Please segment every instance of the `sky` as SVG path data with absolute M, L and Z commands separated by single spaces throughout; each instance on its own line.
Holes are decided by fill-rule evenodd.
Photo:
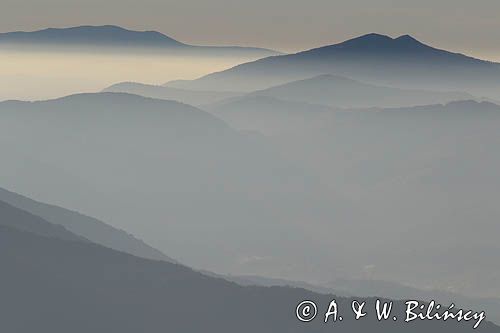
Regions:
M 248 1 L 226 0 L 14 0 L 0 0 L 0 31 L 33 30 L 49 27 L 64 27 L 89 24 L 94 25 L 112 24 L 139 30 L 157 30 L 181 41 L 194 44 L 259 46 L 291 52 L 339 42 L 365 33 L 374 32 L 395 36 L 410 34 L 418 39 L 434 46 L 500 62 L 500 21 L 497 16 L 500 11 L 500 0 L 308 0 L 256 0 Z

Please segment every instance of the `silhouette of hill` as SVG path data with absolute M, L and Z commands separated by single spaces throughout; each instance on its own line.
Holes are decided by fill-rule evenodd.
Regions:
M 10 205 L 0 200 L 0 226 L 11 228 L 15 228 L 17 230 L 28 232 L 46 237 L 56 238 L 69 241 L 88 242 L 85 238 L 77 236 L 61 226 L 57 226 L 52 224 L 38 216 L 34 215 Z
M 251 93 L 251 95 L 268 96 L 286 100 L 327 105 L 345 108 L 382 107 L 394 107 L 435 104 L 440 103 L 445 103 L 456 100 L 474 99 L 470 94 L 455 92 L 436 92 L 420 90 L 409 90 L 378 86 L 367 84 L 347 78 L 328 74 L 319 76 L 261 90 Z
M 0 263 L 2 267 L 2 276 L 0 306 L 3 316 L 0 326 L 5 331 L 22 333 L 27 332 L 106 332 L 111 331 L 127 333 L 145 330 L 152 332 L 174 331 L 239 332 L 302 332 L 306 329 L 324 333 L 333 329 L 319 318 L 307 326 L 298 322 L 294 315 L 294 307 L 304 299 L 313 299 L 325 310 L 332 296 L 323 296 L 300 289 L 286 288 L 241 287 L 227 281 L 204 276 L 185 267 L 160 261 L 151 261 L 108 249 L 97 245 L 47 238 L 5 227 L 0 225 Z M 377 322 L 372 311 L 364 320 L 356 321 L 349 316 L 343 321 L 335 324 L 340 332 L 417 332 L 470 332 L 472 323 L 421 321 L 408 324 L 398 321 Z M 484 321 L 477 332 L 498 332 L 498 327 Z M 348 310 L 350 299 L 338 298 L 339 306 Z M 396 314 L 403 316 L 404 305 L 395 303 Z M 373 307 L 372 299 L 367 306 Z
M 130 237 L 126 242 L 139 242 L 139 249 L 146 245 L 124 232 L 116 230 L 94 219 L 61 208 L 40 203 L 4 190 L 0 188 L 0 226 L 6 227 L 39 235 L 68 241 L 87 242 L 91 241 L 109 248 L 106 244 L 117 237 L 109 232 Z M 495 314 L 500 306 L 499 301 L 494 299 L 472 299 L 451 293 L 446 293 L 434 290 L 425 291 L 400 285 L 395 283 L 381 281 L 341 280 L 330 283 L 331 287 L 318 286 L 303 282 L 255 276 L 230 276 L 217 274 L 203 270 L 202 274 L 231 281 L 243 286 L 256 286 L 271 287 L 275 286 L 300 288 L 323 294 L 332 294 L 345 297 L 349 295 L 354 295 L 358 297 L 382 297 L 396 299 L 434 299 L 439 302 L 446 304 L 454 302 L 460 306 L 471 308 L 484 308 L 489 315 L 490 320 L 498 320 Z M 149 254 L 145 251 L 134 251 L 138 246 L 116 246 L 112 248 L 124 253 L 135 254 L 139 257 L 175 262 L 152 248 Z M 85 228 L 91 229 L 97 224 L 97 231 L 104 233 L 100 235 L 96 232 L 91 232 L 92 239 L 88 237 L 84 238 L 80 236 L 86 233 Z M 105 238 L 96 241 L 98 237 Z M 47 217 L 42 219 L 39 215 Z
M 55 225 L 59 225 L 71 232 L 94 243 L 102 245 L 109 248 L 131 254 L 136 256 L 150 259 L 163 260 L 171 262 L 175 262 L 173 259 L 168 257 L 159 251 L 149 246 L 140 240 L 122 230 L 119 230 L 96 219 L 59 207 L 38 202 L 28 198 L 0 188 L 0 200 L 12 206 L 42 218 L 47 221 Z
M 207 275 L 225 279 L 236 283 L 243 286 L 258 286 L 271 287 L 275 286 L 299 288 L 308 290 L 322 294 L 332 294 L 337 296 L 350 297 L 381 297 L 398 300 L 408 300 L 413 299 L 434 300 L 439 303 L 449 305 L 453 303 L 462 308 L 480 308 L 485 310 L 488 315 L 488 319 L 497 325 L 500 323 L 500 299 L 496 298 L 478 298 L 468 297 L 448 291 L 438 290 L 426 290 L 404 285 L 394 282 L 375 280 L 350 280 L 340 279 L 324 284 L 313 284 L 300 281 L 292 281 L 284 279 L 271 278 L 259 276 L 225 276 L 216 274 L 209 272 L 201 272 Z
M 214 117 L 203 111 L 189 105 L 173 101 L 162 100 L 124 93 L 118 93 L 104 92 L 102 93 L 89 93 L 77 94 L 52 100 L 32 102 L 16 101 L 10 101 L 0 102 L 0 107 L 5 110 L 9 110 L 16 109 L 20 112 L 29 112 L 28 116 L 34 119 L 37 117 L 57 116 L 70 118 L 75 117 L 87 118 L 93 116 L 100 116 L 108 120 L 105 116 L 109 116 L 115 113 L 124 116 L 131 116 L 135 113 L 139 116 L 148 117 L 171 117 L 171 122 L 165 123 L 173 130 L 179 125 L 184 124 L 183 133 L 174 133 L 188 135 L 195 134 L 198 130 L 207 132 L 202 134 L 216 133 L 220 131 L 231 131 L 224 122 Z M 193 119 L 206 122 L 206 127 L 201 127 L 194 122 L 189 122 Z M 173 121 L 180 122 L 179 124 L 174 123 Z
M 472 95 L 459 92 L 440 92 L 421 90 L 401 89 L 372 85 L 334 75 L 326 74 L 315 77 L 292 82 L 247 94 L 249 96 L 273 97 L 281 100 L 333 106 L 346 108 L 377 107 L 392 107 L 422 105 L 445 103 L 456 100 L 474 99 Z M 245 94 L 240 92 L 191 90 L 129 82 L 122 82 L 103 89 L 104 92 L 121 92 L 162 99 L 173 100 L 204 108 L 212 109 L 224 104 L 235 103 L 240 96 L 243 100 Z
M 41 200 L 80 211 L 128 231 L 189 266 L 224 273 L 272 276 L 304 281 L 363 277 L 365 266 L 374 265 L 378 280 L 395 281 L 422 288 L 449 289 L 468 296 L 492 296 L 500 293 L 494 280 L 500 272 L 493 263 L 498 253 L 497 228 L 490 217 L 499 215 L 494 198 L 499 196 L 496 172 L 500 163 L 492 148 L 498 143 L 499 107 L 489 103 L 464 102 L 411 108 L 325 111 L 307 113 L 307 106 L 297 111 L 308 125 L 282 133 L 266 126 L 268 137 L 235 131 L 223 121 L 201 110 L 179 103 L 125 94 L 104 93 L 79 95 L 51 101 L 30 103 L 14 102 L 0 103 L 0 147 L 3 155 L 0 176 L 5 187 Z M 464 270 L 463 261 L 448 258 L 454 253 L 464 253 L 462 260 L 469 260 L 471 269 Z M 245 129 L 259 131 L 259 111 Z M 358 248 L 352 248 L 352 239 L 360 240 Z M 420 247 L 430 239 L 434 247 Z
M 425 290 L 403 285 L 399 283 L 393 282 L 374 280 L 351 280 L 339 279 L 323 285 L 315 285 L 299 281 L 294 281 L 256 276 L 226 276 L 225 278 L 238 284 L 245 286 L 282 286 L 300 288 L 323 294 L 331 294 L 346 297 L 381 297 L 398 300 L 408 300 L 413 299 L 434 300 L 439 303 L 449 305 L 453 303 L 462 308 L 480 308 L 485 310 L 488 315 L 489 320 L 498 325 L 500 322 L 500 299 L 496 298 L 477 298 L 467 297 L 453 292 L 438 290 Z
M 318 220 L 326 219 L 324 211 L 336 209 L 342 215 L 349 205 L 332 193 L 326 199 L 323 187 L 314 176 L 289 163 L 263 135 L 235 131 L 223 121 L 204 111 L 181 103 L 118 93 L 80 94 L 50 101 L 36 102 L 0 102 L 0 145 L 4 160 L 0 173 L 4 186 L 15 192 L 85 213 L 133 234 L 159 250 L 192 267 L 223 272 L 230 266 L 240 272 L 254 263 L 244 258 L 262 257 L 276 248 L 276 238 L 285 228 L 296 236 L 282 240 L 273 262 L 297 260 L 291 254 L 305 253 L 304 248 L 297 244 L 305 216 L 316 216 Z M 219 246 L 221 235 L 225 235 L 224 247 Z M 315 244 L 307 242 L 304 247 L 315 248 Z
M 196 91 L 172 88 L 163 86 L 150 85 L 132 82 L 124 82 L 122 83 L 118 83 L 104 89 L 103 92 L 119 92 L 139 95 L 147 97 L 177 101 L 195 106 L 200 106 L 217 102 L 229 98 L 241 95 L 241 93 L 233 92 L 203 91 Z
M 483 308 L 487 310 L 491 309 L 495 304 L 495 300 L 470 300 L 453 294 L 445 295 L 436 291 L 430 292 L 424 292 L 419 290 L 401 286 L 395 289 L 395 284 L 373 281 L 336 281 L 334 285 L 342 289 L 341 296 L 346 295 L 346 290 L 359 297 L 376 296 L 382 295 L 397 299 L 435 299 L 441 302 L 443 298 L 455 301 L 459 306 L 469 306 L 469 308 Z M 0 232 L 9 232 L 16 231 L 27 232 L 41 236 L 62 240 L 75 242 L 84 242 L 91 245 L 87 240 L 73 234 L 62 227 L 55 225 L 44 220 L 39 217 L 0 201 L 0 227 L 4 227 Z M 299 288 L 305 289 L 324 294 L 334 294 L 338 296 L 340 294 L 329 288 L 316 286 L 302 282 L 297 282 L 279 279 L 272 279 L 255 276 L 224 276 L 208 272 L 201 272 L 201 273 L 215 278 L 229 280 L 243 286 L 257 286 L 272 287 L 277 286 Z M 20 198 L 23 200 L 30 200 L 26 198 Z M 56 207 L 51 209 L 61 210 Z
M 354 297 L 383 297 L 397 300 L 420 299 L 432 299 L 441 304 L 455 304 L 462 308 L 483 308 L 488 314 L 488 319 L 498 325 L 500 322 L 500 299 L 496 298 L 479 298 L 467 297 L 453 292 L 433 289 L 426 290 L 408 286 L 393 282 L 374 280 L 348 280 L 340 279 L 327 284 L 323 288 L 327 290 L 329 285 L 331 289 L 337 291 L 333 294 L 345 294 Z M 323 291 L 322 293 L 333 293 L 332 291 L 328 292 Z
M 231 55 L 244 54 L 262 57 L 279 54 L 279 52 L 262 48 L 229 46 L 196 46 L 183 43 L 156 31 L 135 31 L 112 25 L 105 25 L 103 26 L 83 26 L 64 28 L 50 28 L 31 32 L 19 31 L 14 32 L 0 33 L 0 45 L 23 46 L 60 47 L 72 47 L 76 46 L 108 48 L 116 47 L 125 48 L 153 48 L 172 52 L 189 53 L 210 53 L 216 55 Z
M 255 94 L 249 94 L 242 97 L 231 98 L 208 105 L 204 106 L 205 109 L 225 121 L 233 127 L 240 130 L 257 131 L 267 135 L 272 135 L 280 132 L 293 131 L 305 131 L 312 126 L 315 126 L 331 113 L 334 109 L 328 106 L 301 102 L 289 101 L 267 96 L 262 96 Z
M 186 45 L 156 31 L 132 31 L 117 26 L 108 25 L 104 26 L 84 26 L 65 28 L 51 28 L 30 32 L 19 31 L 17 32 L 9 32 L 0 34 L 0 42 L 25 43 L 59 43 L 82 44 L 109 45 L 109 43 L 120 45 L 156 46 L 161 45 L 168 47 L 180 47 Z
M 347 77 L 367 83 L 403 88 L 413 88 L 432 90 L 464 91 L 478 95 L 486 95 L 492 98 L 498 98 L 497 90 L 500 85 L 500 65 L 428 46 L 407 35 L 396 38 L 375 34 L 369 34 L 337 44 L 322 47 L 294 54 L 270 57 L 239 65 L 221 72 L 210 74 L 194 81 L 172 82 L 169 86 L 194 89 L 208 89 L 252 91 L 324 74 L 333 74 Z
M 338 296 L 347 297 L 352 296 L 344 291 L 339 292 L 331 288 L 312 284 L 301 281 L 294 281 L 283 279 L 273 278 L 251 275 L 236 276 L 230 275 L 220 275 L 209 272 L 201 272 L 204 274 L 225 279 L 243 286 L 277 287 L 287 287 L 305 289 L 316 293 L 325 294 L 332 294 Z
M 337 257 L 335 263 L 325 275 L 335 275 L 335 279 L 366 279 L 373 268 L 374 279 L 398 282 L 424 289 L 447 290 L 464 295 L 485 298 L 498 296 L 500 291 L 493 281 L 500 277 L 500 272 L 493 263 L 500 252 L 495 235 L 500 231 L 491 218 L 500 214 L 494 198 L 500 195 L 497 170 L 500 166 L 500 159 L 494 148 L 500 141 L 497 129 L 500 121 L 500 106 L 487 102 L 461 101 L 444 104 L 388 109 L 377 108 L 363 109 L 332 109 L 317 113 L 312 106 L 304 105 L 300 113 L 301 121 L 293 122 L 286 112 L 288 102 L 278 103 L 275 98 L 266 110 L 261 102 L 248 103 L 248 108 L 238 107 L 238 102 L 224 110 L 212 112 L 238 128 L 265 133 L 293 163 L 318 176 L 325 186 L 355 202 L 361 215 L 348 225 L 335 223 L 314 234 L 318 242 L 324 234 L 326 248 L 343 251 L 339 244 L 350 239 L 358 239 L 359 250 L 349 246 L 349 258 Z M 366 268 L 352 267 L 352 273 L 345 273 L 354 262 L 368 263 Z M 469 266 L 465 269 L 463 259 L 483 273 L 479 277 Z M 422 248 L 421 244 L 429 241 L 433 246 Z M 371 237 L 362 237 L 360 230 L 368 233 Z M 344 271 L 335 273 L 336 267 L 343 267 Z M 463 254 L 460 260 L 453 255 L 457 253 Z M 396 263 L 410 263 L 403 268 Z M 268 119 L 273 119 L 273 125 L 268 125 Z M 330 219 L 336 220 L 335 213 Z

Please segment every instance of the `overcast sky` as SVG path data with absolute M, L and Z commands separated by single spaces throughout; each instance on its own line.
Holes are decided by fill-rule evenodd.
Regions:
M 403 34 L 410 34 L 423 41 L 436 46 L 500 61 L 500 1 L 496 0 L 278 0 L 104 0 L 0 0 L 0 31 L 31 30 L 48 27 L 61 27 L 88 24 L 96 25 L 115 24 L 133 29 L 157 30 L 184 42 L 200 44 L 231 44 L 260 46 L 287 51 L 300 50 L 337 42 L 358 35 L 370 32 L 376 32 L 395 36 Z

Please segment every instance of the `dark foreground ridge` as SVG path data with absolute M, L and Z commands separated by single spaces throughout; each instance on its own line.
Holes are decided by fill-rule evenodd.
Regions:
M 84 241 L 72 241 L 65 237 L 46 237 L 25 228 L 21 231 L 16 224 L 16 215 L 11 212 L 14 208 L 4 205 L 0 209 L 0 263 L 2 270 L 0 289 L 0 312 L 2 316 L 1 331 L 22 333 L 27 332 L 53 333 L 66 332 L 181 332 L 300 332 L 308 331 L 321 332 L 330 332 L 333 325 L 338 325 L 338 332 L 400 332 L 413 333 L 425 331 L 430 332 L 472 332 L 470 323 L 423 321 L 407 324 L 400 321 L 377 322 L 372 314 L 360 321 L 346 319 L 342 322 L 324 324 L 320 318 L 308 324 L 300 323 L 295 317 L 294 308 L 303 300 L 308 299 L 316 301 L 318 308 L 326 310 L 333 297 L 316 294 L 302 289 L 281 287 L 242 287 L 224 280 L 205 276 L 181 265 L 143 259 L 109 249 Z M 476 332 L 498 332 L 499 328 L 489 323 L 484 323 Z M 337 298 L 339 308 L 349 309 L 351 299 Z M 19 221 L 21 229 L 27 222 Z M 394 307 L 403 308 L 399 301 Z M 366 306 L 372 306 L 373 298 Z

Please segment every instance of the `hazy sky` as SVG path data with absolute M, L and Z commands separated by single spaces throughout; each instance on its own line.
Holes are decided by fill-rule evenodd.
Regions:
M 311 0 L 244 0 L 81 0 L 0 0 L 0 31 L 29 30 L 53 26 L 61 27 L 88 24 L 115 24 L 134 29 L 158 30 L 184 42 L 203 44 L 233 44 L 261 46 L 289 51 L 309 48 L 339 41 L 353 36 L 370 32 L 378 32 L 394 36 L 409 33 L 422 40 L 434 45 L 479 56 L 500 60 L 500 21 L 497 16 L 500 11 L 500 1 L 496 0 Z

